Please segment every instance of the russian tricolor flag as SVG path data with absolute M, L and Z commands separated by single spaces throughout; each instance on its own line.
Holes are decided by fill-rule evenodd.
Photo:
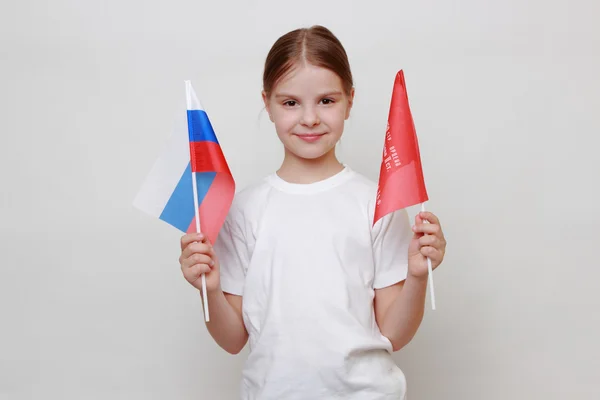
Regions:
M 155 163 L 134 201 L 136 207 L 186 233 L 202 231 L 214 245 L 220 229 L 229 211 L 235 193 L 235 183 L 207 114 L 200 103 L 189 81 L 186 81 L 187 103 L 187 126 L 180 122 L 164 150 Z

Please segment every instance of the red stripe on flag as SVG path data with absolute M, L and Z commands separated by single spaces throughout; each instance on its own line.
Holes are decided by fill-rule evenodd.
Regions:
M 417 137 L 415 128 L 409 105 L 403 72 L 402 70 L 397 73 L 394 84 L 381 165 L 375 213 L 373 224 L 388 213 L 417 204 L 426 202 L 428 198 L 423 175 Z
M 211 185 L 202 202 L 199 206 L 200 227 L 202 233 L 206 235 L 212 244 L 216 242 L 218 234 L 227 215 L 235 193 L 235 183 L 230 173 L 217 173 Z M 187 231 L 189 233 L 196 232 L 195 218 L 190 224 Z
M 190 155 L 192 172 L 225 172 L 231 174 L 229 169 L 223 153 L 219 144 L 211 141 L 203 141 L 201 142 L 190 142 Z

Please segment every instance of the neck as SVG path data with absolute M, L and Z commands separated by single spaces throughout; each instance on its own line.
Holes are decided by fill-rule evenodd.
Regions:
M 328 153 L 316 159 L 304 159 L 294 155 L 286 149 L 283 162 L 277 173 L 282 179 L 290 183 L 307 184 L 314 183 L 328 178 L 342 171 L 344 167 L 337 159 L 334 148 Z

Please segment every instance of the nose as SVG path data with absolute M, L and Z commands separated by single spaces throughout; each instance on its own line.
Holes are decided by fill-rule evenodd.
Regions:
M 303 111 L 301 119 L 301 124 L 306 126 L 308 127 L 312 127 L 317 125 L 321 122 L 320 121 L 318 114 L 314 108 L 312 107 L 307 107 L 303 109 Z

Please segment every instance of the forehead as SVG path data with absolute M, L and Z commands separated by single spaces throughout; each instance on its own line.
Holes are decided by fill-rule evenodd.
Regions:
M 306 63 L 295 66 L 278 82 L 274 89 L 274 93 L 289 93 L 307 95 L 313 94 L 316 95 L 326 92 L 337 92 L 342 91 L 343 87 L 341 79 L 336 73 L 326 68 L 316 66 Z

